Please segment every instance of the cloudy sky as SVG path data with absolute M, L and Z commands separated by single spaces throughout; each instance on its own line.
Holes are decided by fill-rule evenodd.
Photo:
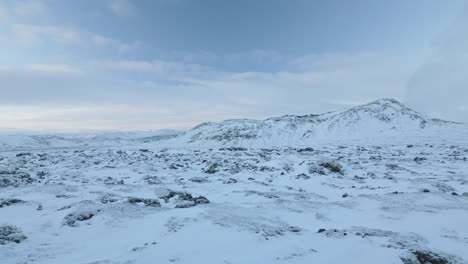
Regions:
M 86 130 L 90 129 L 137 130 L 168 128 L 188 128 L 201 122 L 237 118 L 262 118 L 287 114 L 309 114 L 341 109 L 385 97 L 393 97 L 426 114 L 457 121 L 468 122 L 468 0 L 411 0 L 380 1 L 370 0 L 256 0 L 98 0 L 0 0 L 0 129 L 55 130 Z

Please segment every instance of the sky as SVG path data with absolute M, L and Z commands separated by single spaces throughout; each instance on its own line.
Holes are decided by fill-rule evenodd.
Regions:
M 0 0 L 0 129 L 49 130 L 149 130 L 166 128 L 183 129 L 192 127 L 202 122 L 238 118 L 260 119 L 288 114 L 309 114 L 344 109 L 381 98 L 394 98 L 427 115 L 460 122 L 468 122 L 468 0 L 399 0 L 391 1 L 357 0 L 351 1 L 339 0 L 104 0 Z

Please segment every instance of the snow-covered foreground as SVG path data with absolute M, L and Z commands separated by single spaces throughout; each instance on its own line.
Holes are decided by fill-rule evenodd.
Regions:
M 391 145 L 318 145 L 311 148 L 155 148 L 86 148 L 40 151 L 0 152 L 0 263 L 300 263 L 468 263 L 468 144 L 433 144 L 415 143 Z

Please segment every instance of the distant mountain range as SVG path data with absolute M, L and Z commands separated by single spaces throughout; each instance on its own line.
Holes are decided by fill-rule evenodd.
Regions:
M 65 148 L 84 147 L 97 147 L 122 146 L 140 144 L 144 145 L 149 143 L 174 137 L 180 134 L 179 131 L 163 129 L 165 130 L 149 131 L 110 132 L 65 133 L 31 133 L 25 132 L 5 133 L 0 133 L 0 150 L 13 150 L 36 149 Z
M 7 133 L 0 134 L 0 150 L 11 150 L 86 147 L 141 145 L 169 147 L 211 147 L 228 146 L 251 147 L 272 147 L 303 146 L 307 145 L 358 142 L 433 142 L 468 141 L 468 125 L 432 118 L 419 113 L 411 109 L 394 99 L 381 99 L 370 103 L 345 110 L 316 115 L 307 115 L 301 116 L 289 115 L 261 120 L 242 119 L 228 120 L 217 123 L 210 122 L 201 124 L 188 131 L 182 132 L 170 130 L 136 132 L 114 132 L 41 134 Z

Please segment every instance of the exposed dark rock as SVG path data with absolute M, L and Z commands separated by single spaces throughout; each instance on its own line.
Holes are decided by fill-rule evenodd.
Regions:
M 419 163 L 423 161 L 427 160 L 427 158 L 421 157 L 415 157 L 414 160 L 415 162 Z
M 44 179 L 47 174 L 47 173 L 43 171 L 40 171 L 35 174 L 39 177 L 37 178 Z
M 18 153 L 17 155 L 16 153 L 16 157 L 20 157 L 29 156 L 32 154 L 30 153 Z
M 169 169 L 176 170 L 180 167 L 176 165 L 179 165 L 177 164 L 170 164 L 169 167 Z
M 104 179 L 104 184 L 109 185 L 123 185 L 125 184 L 123 179 L 121 179 L 119 180 L 112 177 L 106 177 L 108 178 Z
M 290 226 L 288 227 L 289 231 L 290 231 L 294 233 L 297 233 L 302 231 L 303 230 L 299 227 L 295 226 Z
M 220 148 L 219 150 L 235 151 L 246 151 L 247 149 L 248 148 L 238 147 L 231 147 L 227 148 Z
M 315 150 L 313 148 L 309 147 L 305 148 L 302 148 L 297 150 L 298 153 L 305 152 L 312 152 Z
M 237 183 L 237 180 L 233 178 L 230 178 L 225 180 L 224 179 L 223 184 L 230 184 Z
M 57 198 L 62 198 L 67 199 L 72 198 L 72 196 L 64 194 L 58 194 L 54 196 Z
M 183 192 L 170 191 L 167 195 L 159 197 L 162 199 L 167 203 L 172 198 L 177 197 L 182 200 L 192 200 L 193 198 L 191 194 Z
M 66 215 L 63 221 L 63 225 L 67 225 L 72 227 L 76 227 L 79 226 L 79 222 L 88 220 L 95 216 L 96 215 L 98 211 L 86 211 L 82 212 L 76 212 Z
M 315 166 L 311 166 L 309 169 L 309 173 L 312 174 L 326 175 L 326 174 L 325 170 L 321 167 Z
M 208 179 L 207 178 L 199 177 L 193 177 L 189 179 L 189 181 L 197 183 L 204 183 L 208 182 Z
M 221 166 L 217 163 L 213 163 L 211 164 L 203 171 L 208 174 L 213 174 L 218 172 L 219 170 L 219 168 L 217 167 Z
M 312 178 L 304 173 L 302 173 L 298 175 L 294 178 L 299 179 L 306 179 L 304 180 L 308 179 Z
M 146 206 L 155 207 L 159 207 L 161 206 L 160 202 L 156 199 L 148 199 L 132 197 L 127 199 L 128 203 L 135 205 L 138 204 L 143 204 Z
M 159 197 L 162 199 L 167 203 L 168 203 L 170 199 L 176 199 L 179 203 L 174 207 L 179 208 L 187 208 L 195 206 L 201 204 L 205 204 L 210 202 L 207 198 L 203 196 L 193 197 L 191 194 L 183 192 L 170 191 L 167 195 Z
M 402 257 L 401 259 L 404 264 L 449 264 L 453 262 L 451 262 L 445 258 L 435 253 L 427 251 L 423 251 L 415 250 L 417 251 L 412 251 L 410 256 L 406 257 Z
M 0 188 L 5 187 L 11 187 L 9 186 L 17 187 L 23 184 L 29 184 L 33 182 L 33 180 L 29 174 L 24 172 L 16 171 L 18 170 L 14 170 L 12 171 L 0 171 Z
M 119 199 L 115 196 L 111 194 L 107 194 L 103 195 L 100 199 L 100 202 L 104 204 L 109 203 L 117 202 Z
M 158 178 L 160 177 L 154 176 L 145 176 L 143 180 L 147 183 L 151 185 L 161 184 L 162 180 Z
M 330 172 L 334 173 L 343 174 L 342 166 L 339 164 L 335 162 L 322 162 L 318 165 L 325 168 L 329 170 Z
M 25 201 L 19 199 L 13 198 L 11 199 L 0 199 L 0 208 L 6 207 L 9 206 L 16 204 L 25 203 Z
M 202 196 L 198 196 L 198 197 L 193 198 L 193 202 L 194 200 L 195 204 L 199 205 L 197 204 L 206 204 L 210 202 L 206 197 Z
M 28 239 L 27 238 L 19 228 L 15 226 L 11 225 L 0 225 L 0 245 L 4 245 L 8 243 L 19 243 L 26 239 Z
M 397 170 L 401 168 L 397 165 L 395 164 L 386 164 L 386 167 L 391 170 Z

